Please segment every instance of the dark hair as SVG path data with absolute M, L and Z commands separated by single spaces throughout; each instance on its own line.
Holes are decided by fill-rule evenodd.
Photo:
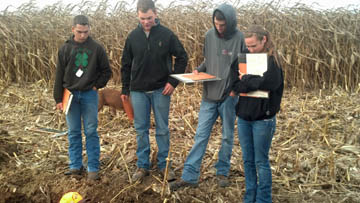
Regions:
M 156 11 L 155 5 L 153 1 L 151 0 L 138 0 L 137 7 L 137 12 L 139 12 L 140 11 L 145 13 L 146 12 L 150 9 L 155 13 Z
M 214 18 L 215 18 L 220 21 L 222 21 L 226 20 L 224 15 L 221 11 L 217 10 L 214 12 Z
M 88 18 L 86 16 L 82 15 L 78 15 L 74 17 L 73 22 L 73 26 L 76 26 L 77 24 L 82 25 L 90 25 L 89 22 Z
M 257 40 L 262 41 L 265 35 L 267 40 L 264 45 L 265 52 L 270 56 L 274 56 L 275 58 L 275 60 L 278 64 L 278 58 L 277 54 L 275 50 L 275 47 L 270 37 L 270 33 L 264 28 L 262 26 L 256 25 L 250 25 L 244 32 L 244 36 L 245 38 L 249 38 L 255 36 Z

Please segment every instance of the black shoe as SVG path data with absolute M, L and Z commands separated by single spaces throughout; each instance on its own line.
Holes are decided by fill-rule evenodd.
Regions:
M 171 181 L 176 180 L 176 176 L 174 170 L 173 172 L 172 168 L 169 167 L 168 170 L 167 181 Z M 165 169 L 161 169 L 163 170 L 160 170 L 160 173 L 163 178 L 164 178 L 165 174 Z
M 149 171 L 143 168 L 138 168 L 135 173 L 134 173 L 132 177 L 132 181 L 135 182 L 139 180 L 140 180 L 141 182 L 144 177 L 149 175 L 150 174 Z
M 216 178 L 217 178 L 218 186 L 225 188 L 223 187 L 228 187 L 230 184 L 229 180 L 227 179 L 229 178 L 223 175 L 217 175 Z
M 87 176 L 88 180 L 99 180 L 100 178 L 98 172 L 88 172 L 88 178 Z
M 185 182 L 184 180 L 180 179 L 181 180 L 174 181 L 170 183 L 169 184 L 170 189 L 171 191 L 175 191 L 181 188 L 186 187 L 190 187 L 194 188 L 198 187 L 198 183 L 193 183 Z
M 70 169 L 63 174 L 67 175 L 83 175 L 81 174 L 85 171 L 83 167 L 79 168 L 81 169 Z

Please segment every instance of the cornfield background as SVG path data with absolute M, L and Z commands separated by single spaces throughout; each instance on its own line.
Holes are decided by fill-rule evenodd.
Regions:
M 271 33 L 282 59 L 286 82 L 288 86 L 303 88 L 325 88 L 340 87 L 346 90 L 353 90 L 359 88 L 360 45 L 360 14 L 358 9 L 314 10 L 304 4 L 298 4 L 292 7 L 280 7 L 281 0 L 266 4 L 262 4 L 255 1 L 244 5 L 237 1 L 233 2 L 238 11 L 238 26 L 240 30 L 251 24 L 260 24 L 265 26 Z M 119 1 L 116 6 L 110 6 L 106 0 L 96 3 L 85 1 L 80 5 L 69 5 L 62 7 L 56 4 L 44 8 L 40 10 L 35 8 L 33 3 L 24 4 L 15 11 L 9 12 L 5 10 L 0 13 L 0 79 L 9 82 L 35 82 L 43 79 L 51 84 L 54 77 L 58 49 L 61 45 L 70 35 L 71 20 L 74 14 L 84 14 L 89 16 L 92 24 L 92 33 L 95 38 L 104 44 L 109 55 L 114 73 L 114 83 L 120 83 L 120 64 L 123 46 L 127 35 L 137 24 L 134 2 L 130 4 L 125 1 Z M 188 71 L 199 65 L 202 60 L 202 50 L 205 31 L 212 27 L 211 12 L 215 6 L 211 1 L 188 1 L 192 2 L 190 6 L 170 6 L 166 8 L 159 8 L 158 12 L 162 23 L 174 31 L 183 43 L 190 57 Z
M 95 183 L 86 181 L 86 177 L 72 178 L 63 175 L 68 168 L 67 136 L 54 136 L 67 130 L 65 116 L 54 108 L 52 89 L 58 49 L 71 34 L 71 21 L 74 15 L 82 13 L 90 16 L 93 37 L 103 43 L 107 50 L 114 74 L 108 88 L 120 89 L 120 62 L 125 39 L 129 33 L 137 24 L 135 11 L 124 1 L 119 1 L 116 7 L 110 7 L 106 1 L 95 3 L 85 1 L 79 5 L 69 5 L 62 7 L 55 5 L 39 10 L 31 3 L 24 4 L 13 12 L 1 11 L 0 18 L 0 135 L 0 203 L 25 202 L 58 202 L 63 194 L 70 191 L 76 191 L 95 202 L 175 202 L 240 202 L 245 191 L 241 151 L 235 129 L 233 153 L 229 178 L 231 185 L 226 188 L 218 188 L 213 167 L 221 144 L 221 123 L 220 118 L 215 124 L 202 165 L 199 187 L 195 189 L 187 188 L 174 192 L 169 192 L 155 167 L 151 171 L 151 175 L 140 184 L 131 182 L 131 175 L 136 169 L 136 132 L 122 111 L 112 116 L 108 107 L 99 113 L 99 134 L 101 142 L 101 180 Z M 238 8 L 238 21 L 240 30 L 253 23 L 263 24 L 271 32 L 281 57 L 286 79 L 286 85 L 280 111 L 277 116 L 277 127 L 270 152 L 273 182 L 273 202 L 319 202 L 354 203 L 360 202 L 360 137 L 359 34 L 359 9 L 345 9 L 317 11 L 301 4 L 291 7 L 280 7 L 280 1 L 262 5 L 256 1 L 241 6 L 240 1 L 234 1 L 233 5 Z M 193 144 L 201 98 L 201 83 L 178 85 L 172 97 L 169 125 L 171 136 L 171 159 L 176 175 L 180 176 L 185 159 Z M 192 6 L 171 6 L 158 9 L 161 22 L 173 30 L 183 43 L 189 55 L 190 61 L 187 72 L 201 63 L 204 34 L 211 26 L 211 12 L 215 6 L 211 1 L 189 1 Z M 150 130 L 151 160 L 156 167 L 156 145 L 153 119 Z

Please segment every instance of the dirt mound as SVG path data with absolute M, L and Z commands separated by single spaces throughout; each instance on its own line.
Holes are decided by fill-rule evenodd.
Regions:
M 5 164 L 2 162 L 6 162 L 15 155 L 14 154 L 18 153 L 17 144 L 10 138 L 9 137 L 9 133 L 5 130 L 0 129 L 0 164 Z

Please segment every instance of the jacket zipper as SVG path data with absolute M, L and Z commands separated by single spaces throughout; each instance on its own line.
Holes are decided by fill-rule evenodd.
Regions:
M 146 33 L 144 33 L 147 41 L 147 50 L 150 51 L 150 38 L 149 40 L 150 36 L 150 31 L 148 36 L 147 37 Z

